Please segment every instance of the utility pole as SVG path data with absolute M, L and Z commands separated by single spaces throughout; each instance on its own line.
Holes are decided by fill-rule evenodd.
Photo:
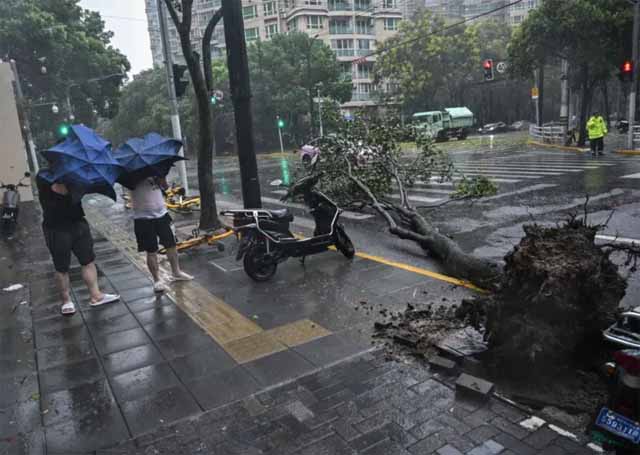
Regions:
M 280 149 L 281 153 L 285 154 L 284 153 L 283 141 L 282 134 L 282 129 L 281 122 L 279 114 L 276 118 L 279 137 Z
M 568 130 L 569 108 L 569 95 L 568 72 L 569 69 L 568 60 L 562 58 L 561 65 L 561 95 L 560 118 L 560 122 L 562 125 L 563 131 L 563 135 L 565 138 Z
M 234 109 L 236 128 L 237 146 L 242 188 L 243 200 L 245 208 L 261 208 L 261 197 L 255 150 L 255 144 L 251 106 L 251 90 L 243 20 L 240 0 L 222 0 L 227 59 L 229 71 L 229 81 Z
M 172 130 L 174 138 L 183 141 L 177 100 L 174 83 L 173 65 L 169 42 L 164 8 L 165 8 L 163 0 L 156 0 L 163 53 L 164 57 L 168 91 L 169 91 Z M 177 164 L 180 176 L 182 186 L 188 195 L 189 189 L 185 161 L 181 160 Z M 184 157 L 184 147 L 179 152 L 180 156 Z
M 39 172 L 39 164 L 37 159 L 36 148 L 31 131 L 28 113 L 25 108 L 25 102 L 17 67 L 15 60 L 10 60 L 10 65 L 14 76 L 16 87 L 16 94 L 18 103 L 18 107 L 21 114 L 29 153 L 32 163 L 32 170 L 35 174 Z
M 631 84 L 631 90 L 629 100 L 629 106 L 628 119 L 629 125 L 627 143 L 628 149 L 631 150 L 634 148 L 633 140 L 636 108 L 636 102 L 638 82 L 638 74 L 639 54 L 638 44 L 640 29 L 640 1 L 636 0 L 634 3 L 634 19 L 632 40 L 633 39 L 632 45 L 633 53 L 632 59 L 633 65 L 633 74 Z
M 321 85 L 319 85 L 317 91 L 318 102 L 319 120 L 319 129 L 320 137 L 323 137 L 324 133 L 323 129 L 322 112 L 322 104 L 321 89 Z

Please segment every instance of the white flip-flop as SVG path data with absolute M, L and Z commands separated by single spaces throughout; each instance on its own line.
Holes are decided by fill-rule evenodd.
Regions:
M 93 307 L 101 306 L 102 305 L 115 302 L 119 300 L 121 296 L 114 294 L 107 294 L 105 293 L 100 301 L 94 302 L 90 302 L 90 306 Z
M 61 314 L 65 316 L 70 316 L 75 314 L 76 310 L 75 305 L 73 301 L 69 301 L 65 303 L 64 303 L 61 308 Z
M 190 281 L 194 279 L 194 277 L 185 272 L 181 272 L 181 275 L 177 276 L 172 275 L 169 277 L 169 281 L 172 282 L 179 282 Z

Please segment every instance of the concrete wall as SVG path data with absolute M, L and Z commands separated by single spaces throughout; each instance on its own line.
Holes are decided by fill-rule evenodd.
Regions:
M 12 83 L 13 79 L 13 73 L 9 63 L 0 63 L 0 181 L 7 183 L 16 183 L 23 177 L 25 172 L 29 171 L 26 151 L 24 142 L 22 138 L 14 92 Z M 20 188 L 23 202 L 34 200 L 31 187 Z

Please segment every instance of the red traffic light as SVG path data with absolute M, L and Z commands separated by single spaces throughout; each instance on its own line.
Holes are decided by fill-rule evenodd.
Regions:
M 628 60 L 622 64 L 621 70 L 623 74 L 624 73 L 629 74 L 633 72 L 633 62 Z
M 493 65 L 493 61 L 490 59 L 486 59 L 488 60 L 484 60 L 483 64 L 483 68 L 489 70 L 487 69 L 491 69 Z

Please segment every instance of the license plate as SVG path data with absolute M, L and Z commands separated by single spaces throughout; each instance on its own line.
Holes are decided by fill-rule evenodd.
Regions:
M 614 434 L 631 441 L 635 444 L 640 443 L 640 426 L 635 422 L 603 406 L 596 420 L 596 425 Z

